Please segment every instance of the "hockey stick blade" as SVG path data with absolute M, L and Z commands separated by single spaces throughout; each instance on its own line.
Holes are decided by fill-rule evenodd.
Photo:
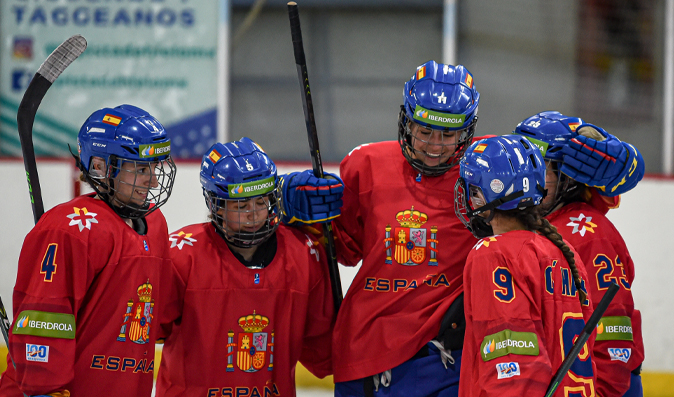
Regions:
M 76 35 L 69 38 L 58 46 L 47 58 L 42 64 L 34 76 L 24 94 L 17 113 L 18 129 L 21 145 L 35 223 L 37 222 L 44 212 L 44 209 L 36 164 L 32 135 L 32 130 L 35 117 L 38 108 L 47 91 L 63 71 L 86 49 L 87 43 L 84 37 L 80 35 Z
M 299 82 L 302 90 L 302 97 L 305 120 L 308 135 L 310 151 L 314 175 L 317 177 L 322 178 L 324 174 L 320 152 L 316 125 L 306 63 L 300 24 L 298 6 L 293 0 L 287 4 L 288 9 L 293 47 Z M 337 313 L 343 300 L 343 295 L 332 226 L 331 222 L 323 223 L 323 234 L 327 241 L 326 248 L 327 259 L 335 312 Z
M 545 394 L 545 397 L 551 397 L 555 392 L 557 388 L 575 361 L 578 355 L 592 333 L 596 328 L 601 318 L 619 289 L 617 283 L 611 283 L 606 292 L 593 312 L 588 321 L 559 368 L 553 377 Z

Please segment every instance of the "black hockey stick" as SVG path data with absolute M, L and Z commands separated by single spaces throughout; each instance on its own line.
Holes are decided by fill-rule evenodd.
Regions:
M 619 289 L 617 283 L 611 283 L 607 291 L 602 298 L 574 344 L 559 368 L 553 377 L 546 392 L 545 397 L 551 397 L 555 392 L 560 383 L 565 376 L 576 359 L 581 350 L 589 338 L 591 334 L 596 328 L 599 321 Z
M 300 84 L 302 91 L 302 100 L 313 168 L 314 175 L 320 178 L 324 177 L 322 162 L 320 154 L 318 138 L 309 83 L 299 17 L 298 7 L 296 3 L 291 1 L 287 4 L 288 8 L 293 46 L 295 60 Z M 332 227 L 330 222 L 323 223 L 323 234 L 327 240 L 326 251 L 328 258 L 328 265 L 335 309 L 336 313 L 339 309 L 343 300 L 343 296 Z
M 57 47 L 42 64 L 34 76 L 24 94 L 17 113 L 18 130 L 21 144 L 35 224 L 44 213 L 44 209 L 36 163 L 32 135 L 32 130 L 35 117 L 38 108 L 47 91 L 59 76 L 86 48 L 88 42 L 80 35 L 76 35 L 69 38 Z
M 14 361 L 9 352 L 9 335 L 10 323 L 8 319 L 6 311 L 1 299 L 0 297 L 0 327 L 2 331 L 3 337 L 8 350 L 7 354 L 9 357 L 15 369 L 16 365 Z M 24 393 L 24 397 L 28 396 Z
M 9 332 L 10 323 L 7 316 L 5 308 L 2 302 L 1 297 L 0 300 L 0 322 L 2 323 L 1 328 L 0 326 L 2 332 L 5 343 L 9 348 L 9 340 L 8 342 L 9 335 L 8 330 Z
M 37 223 L 44 212 L 44 208 L 37 169 L 32 136 L 32 128 L 37 110 L 46 93 L 53 83 L 68 66 L 86 49 L 87 43 L 84 37 L 80 35 L 74 35 L 63 42 L 46 58 L 34 76 L 24 94 L 17 113 L 18 130 L 19 134 L 35 223 Z M 9 330 L 10 324 L 7 317 L 5 308 L 0 298 L 0 326 L 9 352 Z

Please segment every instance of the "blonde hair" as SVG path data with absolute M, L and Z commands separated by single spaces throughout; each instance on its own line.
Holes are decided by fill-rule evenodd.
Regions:
M 603 141 L 607 138 L 606 137 L 600 133 L 597 129 L 591 126 L 584 126 L 577 131 L 579 135 L 596 140 L 597 141 Z

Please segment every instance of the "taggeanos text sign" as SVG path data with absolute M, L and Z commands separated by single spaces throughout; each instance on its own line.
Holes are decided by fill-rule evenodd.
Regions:
M 96 109 L 127 103 L 142 107 L 163 123 L 173 140 L 172 151 L 176 157 L 199 158 L 216 139 L 217 57 L 218 2 L 195 0 L 2 0 L 0 6 L 0 155 L 21 156 L 16 123 L 16 111 L 28 83 L 46 57 L 65 39 L 75 34 L 82 34 L 88 41 L 87 49 L 56 81 L 39 108 L 33 131 L 37 156 L 66 156 L 69 143 L 75 149 L 76 135 L 82 123 Z

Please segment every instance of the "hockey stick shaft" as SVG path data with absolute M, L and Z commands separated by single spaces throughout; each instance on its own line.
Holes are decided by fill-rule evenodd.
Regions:
M 37 169 L 32 136 L 32 130 L 37 110 L 46 93 L 56 79 L 86 48 L 86 41 L 81 35 L 76 35 L 69 38 L 56 48 L 43 63 L 34 76 L 24 94 L 18 109 L 17 116 L 18 130 L 21 144 L 35 224 L 36 224 L 44 212 L 44 208 Z
M 300 24 L 298 7 L 295 2 L 288 2 L 288 9 L 295 60 L 298 74 L 299 81 L 302 91 L 302 100 L 314 175 L 319 178 L 323 178 L 324 174 L 319 145 L 307 69 Z M 323 233 L 327 241 L 326 248 L 327 258 L 335 311 L 336 313 L 340 308 L 343 296 L 332 227 L 330 222 L 323 223 Z
M 553 377 L 544 397 L 551 397 L 555 392 L 557 388 L 571 367 L 583 347 L 589 338 L 591 334 L 596 328 L 601 318 L 619 289 L 618 284 L 612 283 L 602 298 L 574 344 L 559 368 Z
M 3 336 L 6 345 L 8 350 L 7 355 L 9 356 L 13 366 L 16 368 L 16 365 L 13 359 L 9 353 L 9 335 L 10 323 L 7 316 L 6 310 L 3 303 L 0 297 L 0 320 L 1 326 L 0 326 Z M 26 393 L 22 394 L 27 397 Z
M 1 329 L 6 346 L 9 347 L 9 335 L 8 331 L 10 326 L 10 323 L 7 316 L 6 310 L 2 302 L 2 300 L 0 297 L 0 321 L 2 324 Z

